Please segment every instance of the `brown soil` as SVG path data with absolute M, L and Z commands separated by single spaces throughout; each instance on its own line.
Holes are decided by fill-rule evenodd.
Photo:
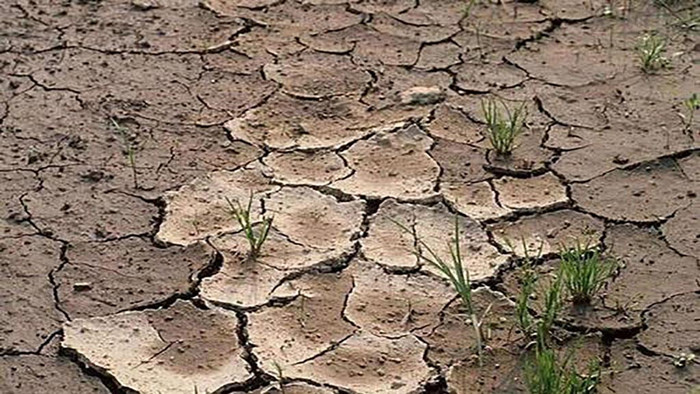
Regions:
M 535 269 L 545 276 L 558 267 L 557 249 L 585 238 L 619 260 L 623 266 L 588 306 L 567 305 L 556 325 L 555 345 L 560 354 L 575 353 L 577 366 L 598 359 L 604 370 L 600 393 L 697 393 L 700 388 L 700 201 L 700 111 L 692 118 L 682 102 L 700 90 L 698 27 L 685 25 L 700 15 L 697 1 L 680 0 L 665 8 L 651 1 L 572 0 L 500 1 L 422 0 L 9 0 L 0 2 L 0 392 L 9 394 L 62 393 L 267 393 L 310 394 L 353 393 L 526 393 L 523 371 L 529 351 L 514 316 L 524 257 L 543 247 Z M 442 273 L 412 253 L 417 245 L 449 260 L 448 240 L 455 236 L 455 214 L 465 264 L 474 282 L 474 310 L 485 315 L 486 345 L 481 366 L 475 358 L 475 339 L 466 311 Z M 511 155 L 497 155 L 490 146 L 480 102 L 490 97 L 514 107 L 524 102 L 529 117 Z M 259 257 L 251 259 L 239 224 L 229 216 L 227 199 L 251 203 L 251 219 L 275 218 Z M 636 48 L 642 35 L 652 30 L 667 40 L 668 67 L 653 73 L 641 72 Z M 674 365 L 682 354 L 698 357 L 683 368 Z

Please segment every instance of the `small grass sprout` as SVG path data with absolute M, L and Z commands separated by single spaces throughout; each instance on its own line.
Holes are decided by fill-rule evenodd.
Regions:
M 592 247 L 589 242 L 583 243 L 576 241 L 574 246 L 561 248 L 559 255 L 561 262 L 561 271 L 565 287 L 571 297 L 574 304 L 579 305 L 589 304 L 593 298 L 602 288 L 606 280 L 613 276 L 618 268 L 617 260 L 603 256 L 598 247 Z
M 135 190 L 139 188 L 138 181 L 138 175 L 135 160 L 135 149 L 133 145 L 129 140 L 127 129 L 119 124 L 114 118 L 110 118 L 111 123 L 119 133 L 123 141 L 123 152 L 126 157 L 130 167 L 132 171 L 132 177 Z
M 463 262 L 460 247 L 460 241 L 459 236 L 460 230 L 458 217 L 455 215 L 454 232 L 454 237 L 447 242 L 450 253 L 451 264 L 447 262 L 439 255 L 426 243 L 417 236 L 415 232 L 398 222 L 393 221 L 405 231 L 413 234 L 417 241 L 417 247 L 414 253 L 418 258 L 424 261 L 445 275 L 459 296 L 469 315 L 469 322 L 473 327 L 476 339 L 477 357 L 481 366 L 482 361 L 483 340 L 482 325 L 491 308 L 490 304 L 480 318 L 477 317 L 473 302 L 472 296 L 471 281 L 468 269 Z M 423 253 L 424 249 L 427 253 L 427 255 Z
M 497 154 L 504 156 L 510 155 L 515 146 L 515 139 L 521 132 L 526 120 L 527 114 L 526 108 L 524 102 L 514 109 L 510 110 L 505 103 L 501 102 L 501 106 L 505 112 L 505 116 L 495 99 L 491 99 L 481 101 L 482 110 L 487 126 L 487 136 L 491 145 Z
M 535 324 L 533 317 L 530 312 L 530 301 L 534 294 L 536 289 L 536 283 L 538 279 L 538 275 L 534 268 L 535 261 L 541 257 L 544 243 L 541 242 L 534 256 L 530 256 L 530 251 L 524 238 L 521 241 L 525 256 L 523 261 L 521 275 L 519 279 L 520 285 L 520 291 L 516 299 L 516 322 L 518 327 L 527 338 L 531 338 Z M 511 251 L 515 253 L 515 249 L 509 240 L 505 241 Z
M 234 204 L 228 197 L 226 200 L 229 206 L 229 212 L 236 220 L 241 227 L 250 247 L 249 256 L 253 261 L 258 257 L 261 249 L 268 236 L 273 221 L 273 217 L 263 217 L 260 230 L 256 232 L 254 228 L 255 226 L 251 219 L 251 210 L 253 199 L 253 194 L 251 191 L 246 207 L 242 206 L 238 200 Z
M 641 64 L 641 69 L 646 73 L 653 73 L 669 65 L 669 59 L 664 56 L 666 44 L 663 38 L 655 34 L 647 34 L 642 37 L 640 44 L 637 49 Z
M 560 313 L 563 305 L 563 283 L 561 271 L 560 269 L 541 292 L 542 302 L 541 310 L 539 312 L 540 316 L 536 322 L 537 343 L 537 347 L 541 349 L 546 348 L 550 337 L 553 325 Z
M 694 117 L 696 111 L 700 110 L 700 97 L 696 92 L 690 97 L 682 102 L 687 112 L 687 115 L 681 113 L 680 115 L 684 122 L 685 126 L 685 130 L 689 130 L 693 123 Z
M 600 374 L 600 368 L 599 363 L 595 362 L 590 363 L 586 375 L 579 375 L 571 363 L 572 358 L 570 354 L 561 361 L 555 351 L 549 348 L 537 348 L 532 358 L 526 362 L 525 369 L 525 380 L 529 394 L 587 394 L 594 393 L 599 382 Z

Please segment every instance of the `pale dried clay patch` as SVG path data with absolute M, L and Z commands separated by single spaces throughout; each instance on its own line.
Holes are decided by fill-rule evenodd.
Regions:
M 519 178 L 505 177 L 494 180 L 493 183 L 495 188 L 498 193 L 500 202 L 505 207 L 516 210 L 531 210 L 542 209 L 547 207 L 566 204 L 568 200 L 565 187 L 555 175 L 547 173 L 543 175 L 530 178 Z
M 298 151 L 285 153 L 279 152 L 274 152 L 263 158 L 263 162 L 269 169 L 270 174 L 276 182 L 287 185 L 298 185 L 321 186 L 327 185 L 332 182 L 346 177 L 351 174 L 351 170 L 347 167 L 342 159 L 337 153 L 330 151 L 314 151 L 310 152 Z
M 149 311 L 127 312 L 109 316 L 87 319 L 77 319 L 64 325 L 64 339 L 61 346 L 76 353 L 80 360 L 106 375 L 114 377 L 120 385 L 145 394 L 173 393 L 214 392 L 233 383 L 241 383 L 253 376 L 243 356 L 244 349 L 238 342 L 236 332 L 239 322 L 234 313 L 218 309 L 212 310 L 201 310 L 186 302 L 178 301 L 168 309 Z
M 442 183 L 442 193 L 445 198 L 451 207 L 463 214 L 475 220 L 481 220 L 494 219 L 506 216 L 513 212 L 511 209 L 502 206 L 496 199 L 496 194 L 488 182 L 480 182 L 472 184 L 451 182 L 449 183 Z

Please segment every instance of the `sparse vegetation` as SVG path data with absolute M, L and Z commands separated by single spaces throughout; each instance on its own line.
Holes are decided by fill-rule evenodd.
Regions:
M 463 263 L 460 247 L 460 242 L 459 235 L 460 231 L 458 217 L 459 216 L 455 216 L 454 230 L 455 236 L 446 242 L 450 252 L 451 265 L 446 261 L 412 231 L 400 223 L 394 222 L 405 231 L 413 234 L 417 242 L 415 254 L 421 259 L 440 271 L 448 279 L 459 296 L 463 305 L 467 310 L 469 317 L 469 321 L 473 327 L 476 341 L 477 354 L 480 365 L 482 361 L 483 339 L 482 325 L 485 317 L 489 314 L 490 306 L 484 311 L 480 319 L 476 314 L 473 303 L 472 296 L 471 281 L 468 269 Z M 427 256 L 423 253 L 423 249 L 427 252 Z
M 526 120 L 527 114 L 526 108 L 524 102 L 514 109 L 510 110 L 505 103 L 501 102 L 502 110 L 494 99 L 481 100 L 482 111 L 487 124 L 487 136 L 491 145 L 497 154 L 504 156 L 510 155 L 515 146 L 515 139 L 521 132 Z M 502 112 L 505 111 L 505 116 Z
M 642 70 L 646 73 L 653 73 L 668 66 L 670 60 L 664 56 L 665 48 L 666 44 L 663 38 L 655 34 L 647 34 L 642 37 L 640 44 L 637 48 Z
M 245 237 L 249 244 L 249 258 L 255 260 L 259 255 L 261 249 L 268 236 L 273 221 L 273 217 L 264 217 L 259 225 L 260 228 L 257 232 L 254 227 L 256 227 L 251 218 L 251 211 L 253 199 L 253 194 L 251 191 L 246 207 L 242 206 L 237 199 L 234 204 L 228 197 L 226 200 L 229 206 L 229 212 L 236 220 L 241 227 Z
M 574 246 L 562 249 L 559 254 L 561 261 L 561 274 L 566 289 L 574 304 L 581 305 L 590 303 L 595 295 L 600 291 L 606 280 L 613 276 L 618 267 L 617 261 L 611 258 L 603 256 L 600 248 L 591 246 L 589 242 L 583 244 L 577 240 Z
M 595 362 L 590 364 L 586 375 L 579 375 L 575 368 L 571 364 L 572 359 L 571 354 L 561 360 L 553 349 L 538 347 L 531 358 L 526 362 L 525 371 L 525 380 L 529 393 L 534 394 L 585 394 L 594 393 L 599 380 L 600 372 L 599 364 Z
M 139 188 L 138 179 L 138 174 L 136 166 L 135 149 L 133 145 L 129 139 L 128 130 L 124 127 L 119 124 L 114 118 L 109 118 L 112 124 L 121 136 L 123 145 L 123 153 L 127 160 L 130 167 L 132 171 L 132 177 L 134 188 L 137 189 Z
M 687 114 L 680 113 L 680 115 L 684 122 L 686 131 L 691 128 L 694 118 L 695 112 L 700 110 L 700 97 L 696 92 L 690 97 L 683 101 L 683 105 L 687 113 Z

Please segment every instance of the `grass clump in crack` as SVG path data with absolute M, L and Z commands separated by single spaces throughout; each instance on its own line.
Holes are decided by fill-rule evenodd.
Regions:
M 642 37 L 637 49 L 640 60 L 642 70 L 646 73 L 653 73 L 668 66 L 670 61 L 664 55 L 666 44 L 665 40 L 661 37 L 655 34 L 647 34 Z
M 696 92 L 692 96 L 683 101 L 683 105 L 688 114 L 679 114 L 683 121 L 685 126 L 686 131 L 691 128 L 693 123 L 694 117 L 696 111 L 700 110 L 700 97 Z
M 249 258 L 255 260 L 260 254 L 262 247 L 268 236 L 273 221 L 273 217 L 263 217 L 257 232 L 255 228 L 256 227 L 251 218 L 251 211 L 253 199 L 253 193 L 251 192 L 246 206 L 242 206 L 237 199 L 234 204 L 230 199 L 225 197 L 229 207 L 228 211 L 236 220 L 241 227 L 244 235 L 249 244 Z
M 524 102 L 514 109 L 510 110 L 505 103 L 501 102 L 501 109 L 495 99 L 481 100 L 482 111 L 487 125 L 487 136 L 491 145 L 497 154 L 503 156 L 510 155 L 515 146 L 515 139 L 521 132 L 526 120 L 527 114 L 526 108 Z
M 575 246 L 560 249 L 559 256 L 561 261 L 560 272 L 566 289 L 575 305 L 582 305 L 589 304 L 593 298 L 601 289 L 607 280 L 613 276 L 618 268 L 618 264 L 615 259 L 603 256 L 600 248 L 591 246 L 589 242 L 583 244 L 576 240 Z
M 417 257 L 435 268 L 445 276 L 458 294 L 463 305 L 466 309 L 469 316 L 468 322 L 472 325 L 475 334 L 477 355 L 480 366 L 482 362 L 483 341 L 484 337 L 482 329 L 485 316 L 490 312 L 491 305 L 488 306 L 480 318 L 477 317 L 473 301 L 470 275 L 468 269 L 464 264 L 462 259 L 459 234 L 460 232 L 458 216 L 455 216 L 454 229 L 454 237 L 447 241 L 447 245 L 450 252 L 450 262 L 446 261 L 437 253 L 413 231 L 397 221 L 393 221 L 405 231 L 412 234 L 416 240 L 416 249 L 414 253 Z

